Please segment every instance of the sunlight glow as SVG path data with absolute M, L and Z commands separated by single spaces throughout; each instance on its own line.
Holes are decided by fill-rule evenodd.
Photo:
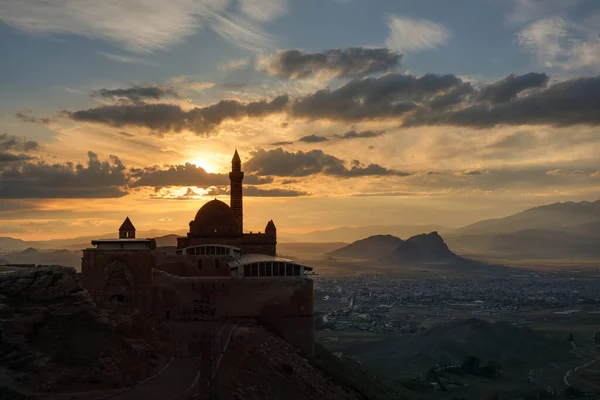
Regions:
M 206 172 L 211 173 L 215 173 L 216 169 L 210 162 L 203 158 L 196 158 L 189 161 L 189 162 L 197 166 L 198 167 L 203 168 Z

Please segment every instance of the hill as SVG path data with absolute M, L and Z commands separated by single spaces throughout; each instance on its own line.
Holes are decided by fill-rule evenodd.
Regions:
M 215 379 L 216 390 L 219 398 L 269 400 L 287 399 L 291 400 L 318 399 L 370 399 L 374 400 L 411 399 L 416 397 L 405 388 L 391 388 L 351 360 L 339 359 L 323 347 L 317 345 L 314 357 L 306 358 L 300 355 L 296 349 L 262 328 L 254 326 L 242 326 L 235 329 Z
M 375 235 L 354 242 L 346 246 L 325 254 L 332 257 L 363 259 L 385 259 L 404 242 L 402 239 L 391 235 Z
M 457 257 L 448 247 L 441 236 L 436 232 L 432 232 L 428 234 L 422 234 L 411 237 L 397 247 L 389 256 L 389 260 L 396 263 L 401 262 L 445 262 Z
M 570 351 L 570 344 L 562 340 L 550 338 L 541 333 L 528 328 L 514 326 L 506 322 L 489 322 L 476 318 L 472 318 L 437 325 L 430 329 L 414 335 L 395 337 L 373 342 L 354 343 L 341 350 L 349 356 L 362 361 L 376 372 L 389 376 L 396 376 L 426 371 L 432 366 L 439 363 L 448 365 L 462 362 L 465 357 L 473 356 L 485 360 L 493 360 L 499 363 L 507 375 L 520 375 L 529 368 L 548 363 L 573 360 L 575 356 Z
M 148 325 L 138 312 L 102 312 L 96 309 L 88 293 L 80 285 L 74 269 L 63 267 L 24 268 L 8 274 L 0 275 L 0 315 L 0 329 L 1 335 L 0 352 L 3 368 L 2 381 L 17 389 L 22 389 L 26 392 L 48 392 L 53 393 L 94 388 L 113 389 L 133 384 L 155 372 L 160 366 L 158 352 L 163 347 L 157 339 L 153 327 Z
M 381 235 L 390 235 L 398 237 L 409 237 L 424 232 L 438 231 L 444 233 L 452 231 L 452 229 L 447 227 L 436 225 L 368 225 L 370 226 L 347 227 L 340 227 L 331 229 L 314 231 L 305 234 L 293 235 L 288 233 L 287 236 L 297 242 L 345 242 L 350 243 L 370 236 Z

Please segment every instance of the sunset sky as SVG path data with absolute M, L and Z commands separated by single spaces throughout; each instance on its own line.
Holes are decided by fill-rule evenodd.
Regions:
M 8 0 L 0 2 L 0 235 L 32 240 L 114 232 L 127 215 L 139 229 L 184 230 L 202 203 L 216 197 L 228 202 L 228 176 L 232 154 L 237 145 L 245 173 L 245 229 L 259 231 L 273 218 L 281 235 L 347 225 L 436 224 L 455 227 L 557 201 L 597 200 L 600 196 L 600 2 L 593 0 Z

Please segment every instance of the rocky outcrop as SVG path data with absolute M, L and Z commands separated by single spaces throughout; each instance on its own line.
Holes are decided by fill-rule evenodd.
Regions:
M 356 241 L 351 244 L 332 252 L 326 254 L 327 256 L 344 258 L 365 259 L 385 259 L 399 246 L 404 243 L 402 239 L 391 235 L 375 235 L 364 239 Z
M 159 356 L 157 352 L 160 343 L 154 339 L 154 332 L 137 311 L 98 311 L 86 290 L 82 289 L 74 268 L 54 267 L 23 268 L 0 276 L 0 365 L 6 366 L 8 372 L 3 378 L 16 388 L 25 387 L 30 391 L 60 392 L 93 388 L 107 389 L 128 386 L 151 374 L 159 365 Z
M 401 262 L 445 262 L 454 259 L 456 256 L 448 247 L 441 236 L 436 232 L 430 232 L 432 233 L 413 236 L 398 246 L 390 255 L 389 260 L 396 263 Z

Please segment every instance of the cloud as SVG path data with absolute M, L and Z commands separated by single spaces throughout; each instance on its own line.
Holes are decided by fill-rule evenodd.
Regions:
M 215 104 L 206 107 L 196 108 L 186 111 L 177 105 L 167 104 L 127 104 L 111 105 L 72 112 L 65 112 L 64 114 L 74 120 L 79 121 L 105 124 L 115 127 L 134 126 L 147 128 L 155 132 L 180 132 L 185 129 L 200 135 L 205 135 L 227 119 L 240 119 L 244 117 L 260 117 L 270 114 L 283 111 L 288 102 L 288 96 L 280 96 L 272 100 L 261 100 L 248 103 L 244 103 L 237 100 L 223 100 Z
M 219 67 L 219 69 L 226 71 L 238 71 L 245 70 L 250 62 L 248 59 L 236 59 L 238 60 L 233 60 L 224 64 Z
M 266 189 L 253 186 L 245 186 L 243 193 L 245 197 L 293 197 L 306 196 L 310 195 L 308 192 L 296 190 L 288 189 L 281 189 L 277 188 L 273 189 Z M 204 195 L 209 196 L 216 196 L 229 195 L 229 189 L 225 187 L 213 187 Z
M 386 40 L 386 45 L 391 48 L 401 52 L 413 52 L 425 50 L 434 49 L 446 43 L 449 39 L 450 35 L 450 31 L 441 24 L 427 20 L 419 19 L 412 19 L 407 17 L 392 15 L 388 16 L 386 23 L 391 32 Z
M 91 95 L 92 97 L 109 99 L 116 101 L 129 101 L 135 103 L 140 103 L 149 99 L 158 100 L 168 97 L 179 97 L 178 93 L 173 89 L 165 86 L 134 86 L 134 87 L 123 89 L 105 89 L 105 88 L 93 91 Z
M 4 163 L 22 161 L 30 160 L 34 158 L 34 157 L 24 154 L 16 154 L 5 152 L 1 152 L 0 150 L 0 165 Z
M 416 126 L 441 125 L 487 128 L 499 125 L 550 125 L 555 126 L 600 125 L 600 113 L 596 112 L 600 99 L 600 77 L 576 78 L 548 85 L 548 76 L 542 73 L 514 74 L 491 84 L 475 86 L 452 74 L 426 74 L 419 77 L 407 74 L 390 73 L 383 76 L 351 80 L 336 88 L 320 90 L 291 99 L 286 95 L 249 102 L 231 99 L 218 102 L 211 105 L 185 110 L 178 105 L 162 103 L 154 104 L 116 104 L 72 112 L 68 110 L 62 114 L 76 121 L 99 123 L 115 127 L 135 126 L 147 128 L 156 133 L 190 131 L 200 135 L 208 135 L 224 121 L 248 118 L 262 118 L 272 114 L 283 113 L 288 117 L 300 120 L 323 120 L 348 122 L 375 121 L 390 119 L 401 121 L 404 127 Z M 292 144 L 281 141 L 272 145 Z M 356 138 L 353 133 L 345 139 Z
M 289 145 L 295 143 L 292 141 L 278 141 L 280 142 L 276 142 L 269 144 L 272 146 L 282 146 Z
M 333 49 L 318 53 L 306 53 L 300 50 L 281 50 L 271 56 L 261 59 L 259 63 L 269 74 L 292 79 L 304 78 L 326 74 L 331 77 L 350 78 L 362 77 L 367 75 L 383 73 L 395 70 L 399 65 L 402 55 L 385 48 L 359 48 Z
M 486 86 L 480 91 L 479 99 L 483 101 L 488 101 L 492 103 L 503 103 L 513 99 L 520 93 L 527 89 L 543 87 L 547 85 L 549 78 L 547 74 L 541 73 L 533 73 L 533 72 L 518 76 L 514 74 L 508 76 L 502 80 Z
M 130 176 L 132 180 L 130 187 L 153 187 L 157 188 L 170 187 L 179 187 L 192 186 L 204 188 L 221 185 L 229 185 L 230 181 L 227 174 L 209 173 L 202 168 L 190 163 L 180 165 L 154 166 L 143 168 L 130 169 Z M 248 184 L 262 184 L 271 183 L 273 179 L 262 177 L 258 177 L 248 173 L 243 181 Z
M 6 133 L 2 133 L 0 136 L 0 150 L 10 150 L 21 151 L 26 152 L 38 149 L 39 145 L 38 141 L 33 141 L 13 135 L 10 135 Z
M 369 176 L 406 176 L 410 174 L 395 170 L 387 169 L 377 164 L 371 164 L 364 166 L 357 161 L 353 161 L 348 168 L 348 163 L 334 156 L 327 154 L 320 150 L 312 150 L 307 152 L 299 151 L 295 153 L 287 151 L 281 148 L 267 150 L 260 148 L 251 153 L 251 158 L 245 162 L 245 169 L 250 172 L 258 176 L 268 176 L 299 177 L 317 174 L 348 178 L 352 177 Z
M 306 136 L 305 136 L 299 139 L 298 138 L 298 142 L 312 143 L 316 143 L 328 141 L 329 139 L 325 137 L 321 136 L 318 136 L 314 134 Z
M 446 125 L 463 126 L 477 128 L 487 128 L 499 125 L 550 125 L 560 127 L 586 124 L 595 126 L 600 125 L 600 115 L 597 111 L 600 103 L 600 77 L 588 77 L 586 78 L 577 78 L 557 83 L 543 90 L 538 90 L 527 95 L 515 97 L 506 102 L 491 105 L 484 102 L 473 101 L 462 104 L 461 108 L 439 112 L 431 109 L 423 108 L 404 121 L 404 126 L 427 125 Z
M 199 82 L 191 81 L 185 76 L 178 76 L 170 79 L 170 83 L 182 89 L 199 91 L 200 92 L 213 87 L 216 85 L 214 82 Z
M 511 0 L 508 2 L 511 8 L 507 18 L 508 22 L 512 24 L 522 24 L 541 17 L 560 15 L 577 7 L 581 4 L 582 0 L 571 0 L 567 1 L 563 0 Z
M 139 57 L 130 56 L 126 55 L 122 55 L 110 53 L 99 51 L 98 53 L 107 58 L 113 61 L 129 64 L 135 63 L 139 63 L 143 64 L 147 61 Z
M 128 180 L 125 174 L 125 167 L 117 156 L 112 156 L 106 161 L 101 161 L 95 153 L 89 151 L 87 165 L 70 163 L 60 164 L 48 164 L 44 162 L 26 163 L 11 167 L 0 167 L 0 198 L 109 198 L 122 197 L 127 193 L 122 187 L 127 184 Z
M 335 138 L 342 139 L 349 139 L 370 138 L 377 137 L 382 135 L 386 131 L 375 131 L 371 130 L 361 131 L 358 132 L 354 130 L 350 130 L 342 135 L 334 135 Z
M 567 70 L 589 67 L 600 67 L 600 14 L 588 18 L 583 23 L 576 23 L 568 19 L 560 17 L 541 19 L 533 22 L 521 30 L 518 34 L 518 39 L 521 46 L 535 56 L 541 65 L 550 68 L 559 68 Z
M 292 106 L 291 114 L 298 117 L 305 117 L 311 119 L 327 119 L 353 121 L 378 118 L 399 117 L 417 108 L 416 102 L 457 85 L 462 82 L 460 78 L 450 74 L 445 75 L 427 74 L 422 77 L 393 73 L 377 78 L 367 78 L 359 80 L 354 80 L 334 90 L 324 89 L 295 100 Z
M 42 118 L 29 115 L 25 113 L 20 112 L 15 114 L 15 117 L 19 119 L 24 122 L 31 123 L 33 123 L 45 125 L 49 124 L 52 120 L 48 117 L 42 117 Z
M 28 32 L 64 35 L 68 34 L 100 39 L 115 44 L 135 53 L 147 53 L 166 49 L 181 42 L 205 28 L 211 29 L 233 44 L 245 48 L 258 49 L 271 39 L 263 30 L 261 25 L 283 14 L 287 9 L 287 0 L 244 0 L 233 3 L 229 0 L 133 0 L 111 1 L 81 0 L 46 0 L 42 2 L 35 0 L 0 0 L 0 21 L 18 29 Z M 137 62 L 132 58 L 107 54 L 108 58 L 123 62 Z

